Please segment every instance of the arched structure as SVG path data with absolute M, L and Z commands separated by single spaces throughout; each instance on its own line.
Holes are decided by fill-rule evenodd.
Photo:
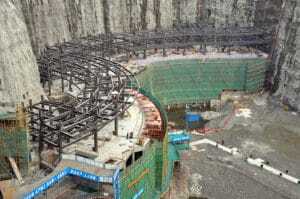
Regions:
M 52 47 L 47 48 L 42 52 L 38 62 L 43 86 L 48 88 L 50 99 L 52 94 L 53 86 L 59 81 L 61 92 L 69 95 L 70 99 L 66 101 L 62 100 L 48 100 L 42 97 L 41 102 L 30 106 L 31 120 L 30 126 L 32 135 L 34 139 L 39 141 L 39 152 L 41 153 L 43 149 L 44 143 L 50 146 L 59 148 L 59 153 L 62 154 L 62 149 L 75 143 L 91 135 L 94 135 L 95 146 L 93 150 L 97 151 L 97 131 L 110 121 L 114 120 L 132 104 L 130 98 L 132 94 L 133 85 L 137 85 L 135 78 L 131 73 L 119 64 L 110 60 L 111 57 L 117 54 L 123 54 L 128 56 L 141 52 L 146 56 L 149 49 L 163 49 L 163 55 L 166 55 L 166 49 L 171 48 L 187 48 L 196 45 L 206 49 L 206 46 L 214 46 L 221 48 L 236 46 L 240 46 L 253 47 L 268 50 L 272 39 L 267 30 L 251 27 L 240 28 L 236 27 L 215 28 L 211 26 L 188 25 L 190 26 L 179 26 L 172 30 L 109 34 L 85 37 L 75 41 L 65 42 Z
M 220 48 L 238 46 L 253 47 L 268 50 L 272 39 L 268 31 L 252 27 L 245 28 L 229 27 L 216 29 L 210 26 L 202 26 L 193 25 L 178 27 L 172 30 L 142 32 L 136 33 L 121 33 L 91 36 L 72 41 L 59 44 L 45 49 L 38 60 L 42 84 L 49 94 L 48 99 L 42 96 L 40 104 L 30 104 L 30 122 L 31 134 L 34 140 L 39 142 L 39 153 L 41 154 L 45 145 L 52 148 L 57 148 L 62 159 L 62 149 L 90 136 L 94 135 L 94 150 L 97 151 L 98 143 L 98 130 L 113 120 L 117 121 L 118 116 L 129 108 L 137 94 L 135 90 L 141 93 L 152 103 L 151 108 L 157 111 L 161 121 L 158 127 L 151 132 L 146 133 L 154 142 L 151 146 L 149 152 L 139 159 L 139 163 L 133 164 L 125 174 L 121 172 L 120 182 L 122 187 L 118 189 L 127 198 L 137 197 L 144 193 L 152 199 L 154 194 L 158 195 L 167 191 L 172 178 L 173 166 L 173 159 L 169 159 L 169 144 L 167 130 L 167 117 L 159 101 L 150 93 L 138 88 L 138 83 L 133 74 L 121 65 L 113 61 L 112 58 L 127 60 L 131 54 L 143 53 L 146 59 L 148 49 L 162 49 L 164 57 L 168 48 L 186 48 L 194 46 L 199 46 L 204 49 L 208 46 L 214 46 Z M 150 183 L 138 180 L 149 174 Z M 116 191 L 115 196 L 119 197 L 120 193 Z M 149 185 L 148 190 L 142 187 Z M 57 99 L 56 94 L 61 94 Z

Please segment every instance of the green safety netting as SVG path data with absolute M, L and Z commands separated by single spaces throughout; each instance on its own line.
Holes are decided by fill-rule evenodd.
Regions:
M 121 172 L 121 198 L 135 198 L 136 194 L 142 191 L 141 198 L 150 199 L 156 199 L 160 198 L 161 194 L 167 191 L 170 185 L 172 179 L 173 173 L 174 161 L 179 160 L 179 156 L 178 149 L 171 144 L 169 144 L 167 130 L 167 115 L 161 104 L 151 93 L 144 90 L 145 89 L 140 89 L 139 91 L 150 99 L 156 106 L 159 109 L 163 123 L 164 139 L 162 140 L 156 140 L 145 149 L 143 156 L 132 165 L 124 171 Z
M 29 153 L 27 139 L 27 131 L 26 129 L 18 128 L 7 130 L 0 128 L 0 178 L 6 178 L 11 177 L 9 171 L 11 171 L 11 167 L 6 160 L 7 157 L 11 157 L 14 158 L 20 170 L 23 175 L 26 175 L 28 171 L 29 157 Z
M 162 142 L 157 141 L 144 151 L 145 153 L 142 158 L 137 161 L 133 165 L 122 172 L 121 181 L 121 198 L 134 198 L 134 195 L 141 190 L 143 190 L 142 198 L 151 199 L 160 198 L 160 195 L 168 190 L 172 180 L 174 167 L 174 162 L 180 160 L 180 156 L 178 148 L 172 144 L 168 144 L 167 164 L 165 168 L 163 163 L 164 159 L 162 146 Z M 166 173 L 164 176 L 164 168 L 166 169 Z
M 145 71 L 137 76 L 140 84 L 143 89 L 149 92 L 156 97 L 164 105 L 181 104 L 203 102 L 213 99 L 217 99 L 223 90 L 235 90 L 251 92 L 256 91 L 262 88 L 264 82 L 267 65 L 267 60 L 264 58 L 251 58 L 247 59 L 210 59 L 205 61 L 197 59 L 187 60 L 178 60 L 159 62 L 149 65 Z

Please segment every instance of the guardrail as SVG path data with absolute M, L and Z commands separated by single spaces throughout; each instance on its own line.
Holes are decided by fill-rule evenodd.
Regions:
M 24 194 L 23 199 L 32 199 L 38 196 L 42 193 L 50 188 L 60 181 L 66 176 L 77 176 L 83 179 L 90 180 L 99 183 L 109 183 L 113 185 L 114 195 L 114 199 L 120 199 L 120 169 L 116 167 L 115 171 L 112 176 L 100 176 L 89 172 L 83 171 L 77 168 L 67 166 L 62 170 L 58 171 L 57 173 L 37 187 L 28 193 Z M 71 160 L 76 161 L 83 164 L 88 164 L 89 166 L 93 166 L 107 169 L 106 165 L 102 163 L 73 155 L 65 155 L 64 158 L 66 160 Z

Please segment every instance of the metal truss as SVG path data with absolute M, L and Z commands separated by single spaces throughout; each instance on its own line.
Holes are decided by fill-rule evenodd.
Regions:
M 92 44 L 88 44 L 82 41 L 80 42 L 66 42 L 60 45 L 49 48 L 47 48 L 38 61 L 41 77 L 41 81 L 44 87 L 47 85 L 49 94 L 49 100 L 42 97 L 40 103 L 36 104 L 30 104 L 30 112 L 31 118 L 30 122 L 31 134 L 34 140 L 38 140 L 41 152 L 45 143 L 49 146 L 54 147 L 58 147 L 61 155 L 62 149 L 83 139 L 92 135 L 95 135 L 95 152 L 97 149 L 97 131 L 110 121 L 114 120 L 132 104 L 131 93 L 132 87 L 129 86 L 137 81 L 130 72 L 117 63 L 108 60 L 96 55 L 99 50 L 94 48 Z M 52 88 L 55 81 L 59 81 L 61 90 L 64 96 L 68 96 L 68 100 L 60 99 L 62 100 L 51 100 Z
M 131 94 L 131 89 L 138 89 L 130 87 L 130 85 L 137 85 L 136 80 L 130 72 L 119 64 L 109 60 L 107 57 L 120 53 L 134 53 L 138 51 L 143 51 L 146 58 L 146 50 L 153 49 L 163 49 L 164 56 L 166 53 L 165 48 L 185 48 L 196 45 L 221 47 L 244 46 L 265 49 L 269 49 L 272 39 L 271 34 L 265 30 L 253 27 L 247 27 L 243 28 L 237 27 L 216 28 L 206 25 L 193 25 L 178 26 L 171 30 L 149 31 L 129 33 L 102 34 L 94 36 L 89 36 L 72 41 L 59 44 L 45 49 L 38 60 L 39 68 L 43 87 L 47 87 L 49 94 L 49 99 L 42 97 L 40 103 L 36 104 L 30 104 L 30 112 L 31 118 L 30 122 L 31 134 L 34 140 L 39 141 L 39 151 L 42 152 L 44 144 L 60 149 L 58 153 L 62 154 L 62 149 L 94 134 L 94 150 L 97 151 L 97 131 L 111 121 L 116 120 L 117 127 L 117 117 L 132 105 Z M 50 100 L 54 83 L 59 81 L 61 91 L 65 96 L 69 96 L 69 100 Z

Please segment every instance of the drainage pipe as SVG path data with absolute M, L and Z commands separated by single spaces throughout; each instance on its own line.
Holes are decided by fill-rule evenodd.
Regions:
M 236 155 L 240 153 L 238 152 L 237 148 L 230 148 L 220 144 L 216 142 L 205 138 L 206 139 L 202 139 L 191 143 L 190 145 L 192 149 L 195 149 L 195 145 L 204 144 L 208 144 L 224 151 L 233 155 Z
M 296 184 L 300 184 L 300 179 L 296 178 L 285 173 L 266 164 L 265 165 L 265 161 L 261 159 L 257 159 L 247 158 L 247 162 L 252 165 L 259 167 L 267 171 L 272 173 L 273 174 L 283 178 L 287 180 Z
M 246 160 L 248 164 L 256 166 L 261 168 L 273 174 L 281 177 L 291 182 L 296 184 L 300 184 L 300 179 L 289 175 L 266 164 L 264 160 L 259 158 L 255 159 L 251 158 L 247 158 Z M 230 148 L 220 144 L 216 142 L 205 138 L 197 141 L 191 142 L 190 145 L 192 150 L 196 150 L 196 145 L 205 144 L 211 145 L 228 153 L 234 155 L 240 154 L 237 148 Z

